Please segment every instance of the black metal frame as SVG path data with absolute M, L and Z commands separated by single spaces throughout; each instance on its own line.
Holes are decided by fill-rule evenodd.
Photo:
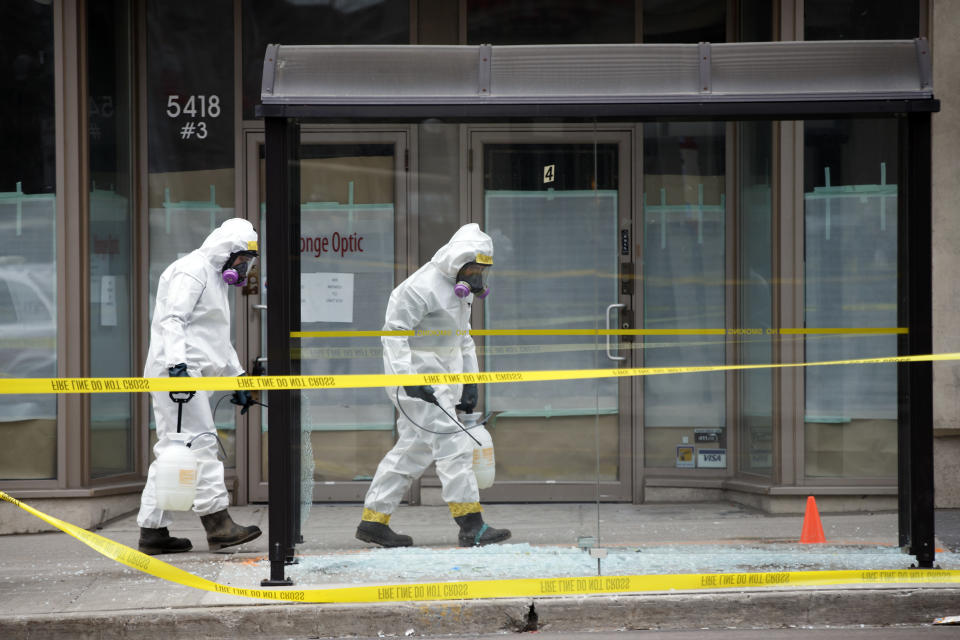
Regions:
M 292 358 L 289 343 L 289 328 L 300 325 L 299 204 L 300 187 L 299 160 L 300 128 L 296 120 L 269 118 L 265 124 L 266 157 L 273 160 L 266 163 L 266 206 L 270 214 L 266 218 L 265 248 L 268 279 L 268 326 L 267 330 L 268 358 L 271 375 L 296 375 L 301 364 Z M 270 578 L 262 581 L 262 586 L 291 585 L 292 581 L 285 577 L 284 565 L 293 561 L 300 532 L 300 411 L 298 390 L 271 391 L 268 429 L 269 537 Z
M 899 139 L 898 258 L 898 322 L 910 331 L 898 340 L 899 355 L 932 354 L 931 221 L 931 113 L 939 111 L 939 101 L 933 98 L 825 101 L 732 102 L 632 103 L 521 103 L 419 104 L 258 104 L 256 114 L 266 120 L 266 165 L 267 239 L 272 247 L 290 247 L 288 256 L 276 250 L 266 252 L 271 283 L 274 292 L 268 310 L 269 361 L 272 375 L 296 374 L 300 363 L 291 359 L 289 331 L 299 326 L 299 197 L 299 128 L 299 119 L 328 122 L 361 121 L 418 121 L 432 116 L 458 122 L 555 118 L 563 121 L 592 120 L 669 121 L 684 120 L 790 120 L 861 117 L 884 115 L 900 117 Z M 907 552 L 916 557 L 918 567 L 933 567 L 934 557 L 932 363 L 924 362 L 898 365 L 899 400 L 898 433 L 899 541 Z M 299 398 L 294 391 L 273 392 L 270 399 L 269 466 L 271 579 L 262 584 L 291 584 L 284 576 L 283 565 L 294 560 L 294 545 L 299 539 L 299 447 Z
M 899 187 L 901 195 L 898 199 L 898 318 L 900 326 L 909 327 L 909 333 L 900 337 L 898 350 L 901 355 L 920 355 L 932 353 L 932 285 L 931 114 L 904 115 L 899 126 Z M 919 568 L 932 568 L 935 557 L 934 522 L 932 361 L 898 364 L 898 467 L 899 545 L 915 557 Z

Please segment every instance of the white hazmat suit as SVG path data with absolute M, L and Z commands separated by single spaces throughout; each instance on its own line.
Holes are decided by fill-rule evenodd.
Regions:
M 384 331 L 414 331 L 414 336 L 382 336 L 384 366 L 386 374 L 418 374 L 478 372 L 475 344 L 470 334 L 470 317 L 474 294 L 458 297 L 454 291 L 458 272 L 466 263 L 493 264 L 493 242 L 476 224 L 467 224 L 459 229 L 447 244 L 438 250 L 431 260 L 392 291 L 386 310 Z M 405 546 L 410 543 L 385 543 L 375 535 L 363 535 L 362 527 L 371 523 L 386 524 L 411 484 L 433 461 L 442 484 L 442 499 L 447 503 L 454 518 L 480 513 L 479 490 L 472 466 L 474 440 L 466 434 L 438 406 L 408 395 L 403 387 L 386 389 L 390 398 L 401 410 L 397 421 L 398 441 L 380 463 L 366 495 L 359 539 L 389 546 Z M 433 385 L 436 398 L 448 415 L 455 416 L 463 385 L 451 385 Z
M 249 221 L 236 218 L 226 221 L 206 238 L 201 247 L 169 265 L 160 277 L 151 327 L 151 339 L 144 370 L 144 377 L 166 377 L 170 367 L 185 362 L 190 377 L 237 376 L 244 373 L 231 340 L 231 318 L 229 304 L 229 286 L 220 275 L 231 253 L 256 249 L 257 235 Z M 225 486 L 223 465 L 217 457 L 217 443 L 214 437 L 201 437 L 192 444 L 198 463 L 196 494 L 193 510 L 202 517 L 224 510 L 228 507 L 228 494 Z M 177 429 L 178 406 L 170 398 L 168 392 L 151 392 L 158 439 L 153 451 L 157 457 L 178 438 Z M 195 396 L 183 406 L 181 433 L 188 441 L 200 433 L 216 432 L 207 391 L 197 391 Z M 154 529 L 169 526 L 172 520 L 170 515 L 157 507 L 156 486 L 156 461 L 151 465 L 142 495 L 138 521 L 139 527 Z

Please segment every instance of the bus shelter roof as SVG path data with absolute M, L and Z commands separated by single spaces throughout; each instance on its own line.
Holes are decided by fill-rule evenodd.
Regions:
M 710 118 L 820 116 L 938 110 L 931 83 L 931 56 L 926 39 L 859 41 L 798 41 L 729 43 L 497 46 L 367 45 L 269 45 L 265 55 L 258 117 L 390 119 L 426 117 L 477 118 L 541 117 Z

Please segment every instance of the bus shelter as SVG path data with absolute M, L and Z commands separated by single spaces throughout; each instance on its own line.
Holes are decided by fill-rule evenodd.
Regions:
M 774 485 L 791 485 L 799 475 L 784 436 L 794 414 L 810 433 L 822 426 L 886 419 L 895 437 L 899 544 L 922 567 L 934 566 L 932 363 L 901 358 L 932 354 L 931 221 L 931 114 L 940 109 L 931 87 L 930 55 L 925 39 L 905 41 L 788 42 L 672 45 L 492 46 L 268 46 L 257 114 L 265 120 L 264 274 L 269 294 L 265 338 L 271 375 L 382 374 L 378 336 L 389 291 L 438 248 L 456 226 L 473 220 L 495 235 L 494 297 L 472 311 L 481 371 L 591 370 L 716 365 L 728 371 L 686 371 L 672 380 L 629 375 L 553 383 L 483 385 L 481 409 L 497 416 L 498 480 L 482 501 L 641 503 L 645 470 L 669 466 L 681 485 L 685 465 L 700 475 L 690 486 L 763 475 Z M 372 466 L 392 443 L 394 407 L 382 389 L 325 389 L 320 386 L 269 392 L 269 584 L 289 584 L 283 566 L 294 561 L 304 519 L 317 495 L 332 501 L 361 502 Z M 845 163 L 826 168 L 824 185 L 791 201 L 791 179 L 770 160 L 778 148 L 764 132 L 805 123 L 865 121 L 895 132 L 894 172 L 880 162 L 871 188 L 830 183 Z M 849 350 L 815 340 L 818 326 L 849 334 L 858 322 L 877 334 L 876 322 L 845 317 L 829 289 L 798 285 L 804 277 L 821 282 L 844 281 L 846 289 L 862 293 L 881 280 L 886 288 L 856 308 L 887 308 L 889 334 L 877 343 L 866 337 Z M 367 158 L 341 198 L 309 194 L 304 183 L 321 184 L 325 157 Z M 889 262 L 884 277 L 849 280 L 843 266 L 874 232 L 847 207 L 865 207 L 878 237 L 869 255 Z M 314 469 L 315 448 L 329 446 L 340 457 L 373 457 L 344 471 Z M 767 167 L 762 180 L 734 185 L 710 164 L 736 165 L 747 176 L 751 157 Z M 752 242 L 748 227 L 780 239 L 751 267 Z M 808 366 L 816 360 L 849 360 L 864 373 L 831 378 L 831 366 Z M 770 433 L 752 428 L 754 399 L 766 406 Z M 560 470 L 540 470 L 540 450 L 549 450 Z M 765 374 L 729 371 L 735 365 L 770 366 Z M 314 125 L 323 125 L 326 143 L 310 142 Z M 657 145 L 668 125 L 676 145 Z M 808 446 L 806 475 L 818 474 Z M 534 437 L 537 451 L 514 453 Z M 839 252 L 823 242 L 847 237 Z M 705 150 L 721 139 L 729 141 L 711 156 Z M 806 402 L 791 395 L 798 386 L 807 391 Z M 863 359 L 899 357 L 886 365 Z M 345 432 L 363 436 L 344 446 Z

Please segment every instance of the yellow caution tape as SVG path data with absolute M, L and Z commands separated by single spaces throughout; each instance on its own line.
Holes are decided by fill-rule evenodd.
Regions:
M 558 344 L 532 343 L 476 346 L 476 355 L 499 356 L 604 351 L 609 347 L 602 341 L 586 341 L 578 343 Z M 338 347 L 291 347 L 291 359 L 296 360 L 340 359 L 347 360 L 375 358 L 380 360 L 384 354 L 381 346 L 359 347 L 348 346 Z M 623 341 L 616 345 L 616 349 L 631 351 L 649 351 L 657 349 L 676 349 L 680 347 L 713 346 L 718 344 L 717 339 L 690 341 L 637 341 Z M 734 342 L 738 344 L 747 344 L 767 340 L 767 337 L 758 333 L 744 333 Z M 817 340 L 830 337 L 822 335 L 810 335 L 807 340 Z M 876 333 L 861 333 L 857 336 L 867 338 Z M 877 333 L 893 333 L 898 330 L 884 330 Z
M 862 327 L 860 328 L 782 328 L 777 330 L 780 335 L 812 335 L 835 334 L 909 334 L 909 329 L 903 327 L 891 328 L 878 328 Z
M 411 337 L 416 335 L 413 330 L 397 331 L 386 331 L 362 330 L 351 331 L 346 330 L 342 331 L 290 331 L 290 338 L 301 338 L 322 337 L 326 338 L 343 337 L 382 337 L 386 336 Z
M 147 378 L 22 378 L 0 379 L 0 394 L 118 393 L 135 392 L 182 392 L 195 390 L 224 391 L 239 389 L 255 391 L 306 389 L 330 389 L 392 387 L 412 385 L 456 384 L 479 383 L 483 384 L 574 380 L 759 369 L 794 368 L 799 367 L 944 361 L 960 359 L 960 352 L 950 353 L 798 363 L 689 366 L 644 368 L 522 371 L 445 374 L 362 374 L 334 375 Z
M 560 344 L 523 344 L 488 346 L 476 346 L 477 356 L 486 355 L 496 356 L 603 351 L 607 348 L 604 342 L 591 342 Z M 291 347 L 291 358 L 295 360 L 348 359 L 383 358 L 383 349 L 379 346 L 371 347 Z M 685 347 L 717 345 L 717 341 L 685 341 L 683 342 L 627 342 L 616 345 L 619 350 L 651 350 L 663 348 L 675 349 L 679 346 Z M 744 340 L 737 342 L 745 343 L 748 341 Z
M 532 578 L 402 584 L 314 589 L 250 589 L 220 584 L 195 575 L 131 548 L 41 512 L 0 491 L 0 498 L 17 506 L 82 542 L 108 558 L 152 576 L 185 586 L 222 594 L 259 599 L 316 603 L 355 603 L 536 597 L 714 589 L 739 589 L 761 587 L 806 587 L 811 586 L 893 584 L 960 584 L 960 571 L 932 569 L 811 571 L 784 572 L 601 576 L 558 578 Z
M 701 328 L 679 329 L 473 329 L 468 332 L 457 330 L 404 330 L 382 331 L 367 330 L 361 331 L 293 331 L 288 335 L 292 338 L 392 337 L 439 336 L 446 335 L 463 335 L 467 333 L 472 336 L 677 336 L 700 335 L 821 335 L 825 334 L 848 335 L 852 334 L 889 335 L 909 334 L 909 329 L 904 327 L 809 328 L 794 328 L 754 327 L 752 328 Z

